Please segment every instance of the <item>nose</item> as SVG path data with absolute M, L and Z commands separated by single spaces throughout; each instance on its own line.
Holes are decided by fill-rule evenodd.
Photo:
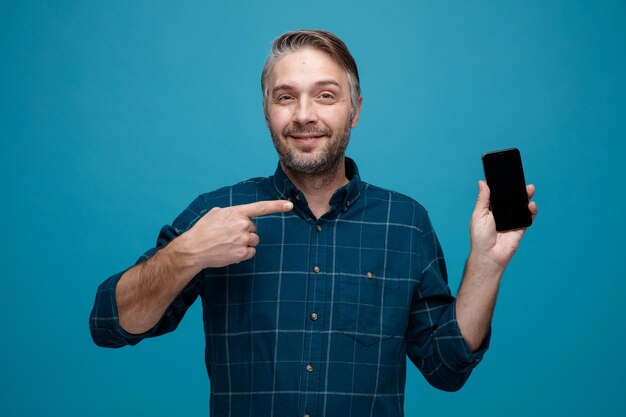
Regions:
M 317 116 L 314 104 L 309 100 L 305 98 L 301 98 L 297 103 L 294 109 L 293 117 L 293 121 L 298 124 L 304 125 L 317 122 Z

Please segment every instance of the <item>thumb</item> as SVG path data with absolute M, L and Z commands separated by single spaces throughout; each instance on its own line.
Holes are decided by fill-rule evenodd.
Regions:
M 477 198 L 475 209 L 475 212 L 489 212 L 490 204 L 490 190 L 487 184 L 483 179 L 478 182 L 479 192 Z

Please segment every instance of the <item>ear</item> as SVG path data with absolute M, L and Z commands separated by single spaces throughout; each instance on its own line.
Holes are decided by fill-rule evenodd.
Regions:
M 267 110 L 265 101 L 263 101 L 262 104 L 263 111 L 266 124 L 269 129 L 270 125 L 270 124 Z
M 358 100 L 358 102 L 354 107 L 353 111 L 354 111 L 351 122 L 351 128 L 353 128 L 357 125 L 361 110 L 362 102 L 363 97 L 361 95 Z

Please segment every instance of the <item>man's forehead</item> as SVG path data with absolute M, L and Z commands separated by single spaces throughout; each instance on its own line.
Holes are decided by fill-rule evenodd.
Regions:
M 281 85 L 322 84 L 334 84 L 341 87 L 348 84 L 346 71 L 327 54 L 321 51 L 311 48 L 307 48 L 288 53 L 278 59 L 271 71 L 269 79 L 271 88 Z

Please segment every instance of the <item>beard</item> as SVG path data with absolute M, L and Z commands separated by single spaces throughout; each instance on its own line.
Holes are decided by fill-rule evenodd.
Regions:
M 351 127 L 351 123 L 349 119 L 341 131 L 335 132 L 328 128 L 324 128 L 303 126 L 289 127 L 284 129 L 279 136 L 277 132 L 270 128 L 272 139 L 282 164 L 286 168 L 295 173 L 308 176 L 313 175 L 322 175 L 336 170 L 339 165 L 343 160 L 349 142 Z M 305 150 L 295 149 L 287 144 L 287 137 L 292 134 L 314 134 L 326 136 L 326 141 L 322 149 L 309 151 Z

